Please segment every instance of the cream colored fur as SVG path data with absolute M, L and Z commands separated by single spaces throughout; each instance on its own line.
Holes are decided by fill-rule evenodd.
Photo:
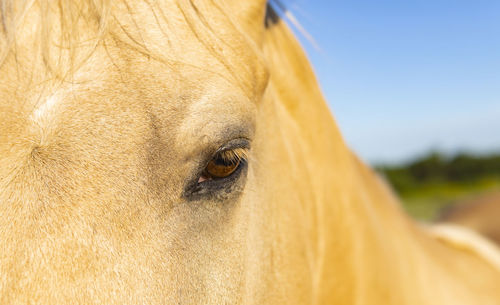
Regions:
M 298 43 L 282 21 L 264 29 L 265 1 L 166 0 L 162 1 L 3 1 L 0 82 L 0 304 L 399 304 L 482 304 L 500 304 L 500 274 L 479 252 L 465 250 L 439 241 L 405 215 L 390 190 L 347 149 L 325 103 L 311 69 Z M 185 183 L 195 177 L 203 157 L 214 152 L 235 137 L 251 141 L 247 177 L 239 179 L 230 191 L 196 200 L 185 197 Z
M 438 224 L 427 227 L 430 233 L 438 239 L 453 246 L 463 250 L 472 252 L 488 261 L 495 268 L 500 271 L 500 249 L 492 242 L 481 235 L 466 227 L 450 224 Z

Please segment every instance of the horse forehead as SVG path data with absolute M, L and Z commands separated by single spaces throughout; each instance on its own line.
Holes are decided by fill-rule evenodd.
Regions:
M 170 0 L 151 4 L 138 1 L 133 3 L 134 7 L 123 7 L 116 12 L 122 17 L 115 25 L 114 33 L 118 36 L 120 41 L 132 47 L 133 50 L 125 47 L 125 51 L 130 53 L 129 57 L 137 56 L 137 52 L 163 63 L 170 68 L 177 68 L 181 72 L 189 71 L 191 75 L 204 75 L 203 79 L 208 80 L 208 76 L 222 78 L 241 89 L 248 96 L 253 100 L 258 100 L 266 87 L 269 75 L 267 67 L 260 51 L 255 43 L 243 32 L 230 12 L 224 11 L 222 7 L 207 1 L 187 1 Z M 134 11 L 133 17 L 129 12 Z

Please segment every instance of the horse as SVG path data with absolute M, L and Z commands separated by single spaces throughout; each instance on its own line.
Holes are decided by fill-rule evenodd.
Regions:
M 349 151 L 326 104 L 306 56 L 287 25 L 265 1 L 209 0 L 37 0 L 27 1 L 1 0 L 0 87 L 0 304 L 454 304 L 500 304 L 500 267 L 496 250 L 480 237 L 457 230 L 438 230 L 414 222 L 402 210 L 396 196 L 373 171 Z
M 437 220 L 440 223 L 447 223 L 456 224 L 470 228 L 500 245 L 500 225 L 498 221 L 500 214 L 500 191 L 492 191 L 481 195 L 461 201 L 450 207 L 443 210 Z

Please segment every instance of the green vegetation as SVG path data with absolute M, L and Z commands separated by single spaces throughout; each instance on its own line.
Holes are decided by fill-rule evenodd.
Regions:
M 434 152 L 424 157 L 400 166 L 376 166 L 377 170 L 385 176 L 402 198 L 403 203 L 409 213 L 416 218 L 422 220 L 433 220 L 442 208 L 460 200 L 475 196 L 480 193 L 495 189 L 500 189 L 500 155 L 479 156 L 463 153 L 450 157 Z

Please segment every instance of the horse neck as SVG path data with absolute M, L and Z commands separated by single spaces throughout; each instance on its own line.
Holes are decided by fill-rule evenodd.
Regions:
M 271 215 L 275 215 L 277 239 L 282 241 L 276 251 L 287 252 L 275 264 L 275 268 L 301 265 L 302 275 L 301 281 L 310 283 L 310 294 L 312 299 L 319 303 L 325 302 L 343 304 L 429 304 L 432 299 L 438 304 L 450 303 L 461 304 L 454 294 L 457 289 L 461 290 L 461 299 L 467 304 L 468 299 L 484 294 L 485 298 L 495 292 L 494 287 L 480 287 L 481 278 L 491 277 L 490 284 L 498 274 L 488 271 L 489 266 L 476 257 L 444 245 L 429 236 L 401 210 L 399 202 L 384 182 L 348 150 L 329 112 L 305 55 L 284 23 L 279 23 L 267 31 L 264 52 L 270 64 L 271 78 L 267 96 L 273 101 L 268 112 L 273 114 L 273 120 L 266 119 L 267 134 L 280 135 L 280 143 L 274 142 L 273 153 L 282 156 L 281 164 L 275 167 L 277 175 L 270 178 L 282 180 L 278 191 L 281 203 Z M 478 271 L 477 279 L 471 279 L 470 270 Z M 296 204 L 293 208 L 288 207 L 292 201 Z M 459 280 L 469 279 L 465 285 Z M 468 295 L 469 288 L 473 293 Z
M 401 260 L 394 249 L 394 245 L 400 245 L 408 240 L 402 232 L 410 230 L 411 225 L 400 211 L 390 193 L 369 169 L 356 159 L 346 146 L 323 98 L 313 73 L 300 47 L 284 24 L 278 24 L 269 30 L 265 52 L 270 64 L 271 78 L 267 93 L 269 101 L 262 106 L 271 108 L 262 112 L 272 113 L 272 119 L 265 119 L 267 137 L 280 140 L 266 145 L 273 145 L 268 154 L 280 155 L 280 163 L 272 162 L 277 175 L 269 179 L 282 181 L 274 192 L 278 194 L 280 203 L 272 214 L 278 224 L 274 231 L 279 232 L 276 239 L 283 241 L 280 249 L 274 252 L 286 252 L 286 256 L 276 260 L 290 262 L 283 265 L 306 266 L 303 271 L 309 277 L 301 279 L 311 284 L 311 298 L 318 300 L 335 300 L 345 305 L 359 297 L 360 290 L 367 295 L 372 295 L 369 291 L 383 291 L 388 295 L 396 268 L 383 270 L 385 266 L 409 259 L 410 253 Z M 385 199 L 393 200 L 392 204 L 381 203 Z M 288 278 L 297 277 L 291 274 Z M 369 282 L 377 283 L 378 287 Z M 280 268 L 276 262 L 275 268 Z

